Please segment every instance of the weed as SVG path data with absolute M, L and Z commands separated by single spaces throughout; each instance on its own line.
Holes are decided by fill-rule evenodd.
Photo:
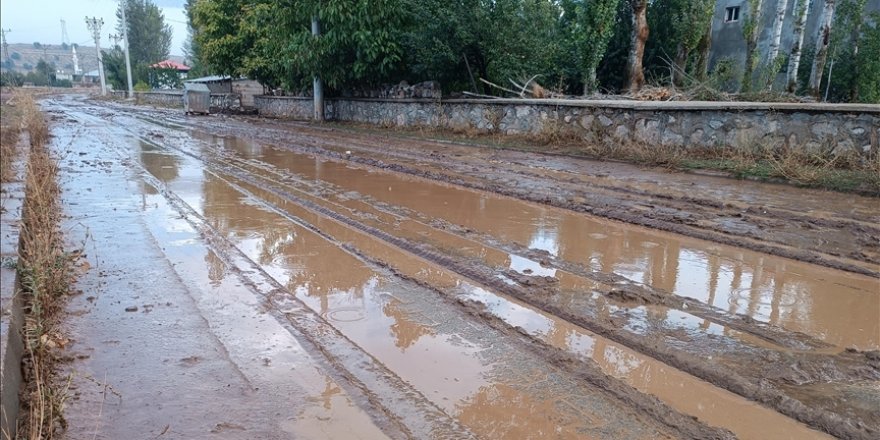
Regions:
M 19 417 L 18 438 L 33 439 L 51 439 L 65 427 L 62 411 L 68 388 L 56 376 L 55 367 L 56 357 L 55 348 L 65 344 L 65 339 L 58 330 L 58 318 L 72 275 L 70 257 L 63 252 L 60 227 L 60 210 L 58 204 L 59 188 L 57 180 L 58 165 L 46 146 L 49 136 L 48 125 L 31 95 L 21 94 L 17 96 L 21 107 L 23 126 L 29 137 L 30 150 L 25 172 L 25 198 L 23 206 L 19 246 L 18 275 L 21 285 L 25 316 L 23 333 L 25 356 L 23 361 L 24 387 L 22 394 L 22 410 Z

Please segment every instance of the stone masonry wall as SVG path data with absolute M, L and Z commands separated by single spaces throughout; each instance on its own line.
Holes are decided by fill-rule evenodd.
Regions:
M 346 98 L 329 100 L 325 103 L 327 120 L 362 122 L 390 126 L 430 127 L 504 134 L 538 134 L 549 132 L 573 134 L 589 141 L 612 140 L 634 140 L 655 144 L 686 147 L 707 147 L 730 146 L 739 148 L 760 145 L 787 145 L 812 151 L 832 150 L 836 152 L 853 151 L 865 154 L 878 152 L 878 130 L 880 126 L 880 105 L 717 102 L 658 102 L 501 99 L 493 100 L 388 100 Z M 260 115 L 306 120 L 312 117 L 312 98 L 259 96 L 254 99 Z

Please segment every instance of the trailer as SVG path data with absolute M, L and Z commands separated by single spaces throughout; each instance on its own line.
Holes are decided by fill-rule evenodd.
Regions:
M 210 91 L 206 84 L 200 83 L 190 83 L 188 82 L 184 84 L 184 93 L 183 97 L 185 113 L 188 114 L 209 114 L 209 111 L 211 103 Z

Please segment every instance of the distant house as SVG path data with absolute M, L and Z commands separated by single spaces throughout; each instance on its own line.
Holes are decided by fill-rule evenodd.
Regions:
M 169 59 L 151 65 L 151 84 L 154 88 L 165 89 L 172 89 L 180 87 L 181 81 L 186 80 L 191 67 L 187 66 L 183 64 Z
M 255 80 L 244 78 L 233 78 L 229 76 L 219 76 L 215 75 L 191 79 L 186 81 L 189 83 L 203 83 L 208 87 L 212 94 L 234 94 L 238 96 L 242 107 L 253 107 L 254 103 L 254 96 L 263 94 L 264 90 L 261 84 Z
M 82 73 L 82 82 L 88 84 L 94 84 L 100 82 L 100 74 L 98 69 L 97 69 Z

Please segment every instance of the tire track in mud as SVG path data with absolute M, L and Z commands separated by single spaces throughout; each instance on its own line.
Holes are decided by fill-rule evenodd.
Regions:
M 397 147 L 381 149 L 362 139 L 356 139 L 350 130 L 299 124 L 295 128 L 309 133 L 295 132 L 285 127 L 266 127 L 265 121 L 252 121 L 226 117 L 225 121 L 236 124 L 208 125 L 196 120 L 176 121 L 179 126 L 236 136 L 242 135 L 235 129 L 249 131 L 255 137 L 271 143 L 282 141 L 273 133 L 296 137 L 298 146 L 284 144 L 285 148 L 401 173 L 494 193 L 577 212 L 696 238 L 873 277 L 880 278 L 877 258 L 860 252 L 842 253 L 829 251 L 821 240 L 806 249 L 790 245 L 771 230 L 780 222 L 795 222 L 802 231 L 817 227 L 846 228 L 872 238 L 862 238 L 869 244 L 874 239 L 880 240 L 880 230 L 868 222 L 851 219 L 828 219 L 793 214 L 789 211 L 749 205 L 745 208 L 704 198 L 682 197 L 612 185 L 602 185 L 580 178 L 552 178 L 524 170 L 504 169 L 482 160 L 476 168 L 473 161 L 456 166 L 456 159 L 443 155 L 432 160 L 427 151 L 420 155 L 402 153 Z M 598 192 L 569 187 L 570 196 L 541 196 L 527 189 L 518 188 L 486 178 L 486 172 L 478 176 L 471 175 L 478 169 L 486 169 L 509 175 L 515 174 L 540 181 L 548 180 L 552 187 L 579 185 L 618 194 L 601 197 Z M 691 213 L 703 218 L 729 217 L 744 220 L 755 218 L 761 221 L 751 223 L 751 230 L 732 233 L 715 223 L 703 224 L 691 217 Z M 423 164 L 429 160 L 442 170 L 457 167 L 454 174 L 429 170 L 393 161 L 398 155 Z M 390 161 L 344 154 L 333 149 L 358 149 L 382 156 L 393 156 Z M 113 104 L 114 109 L 128 113 L 133 118 L 155 124 L 167 125 L 147 115 L 133 113 L 134 108 Z M 661 203 L 675 212 L 655 212 Z M 648 214 L 637 206 L 655 206 Z M 770 229 L 764 234 L 758 234 L 753 229 L 763 230 L 767 225 Z M 383 141 L 402 142 L 387 136 Z M 419 139 L 421 143 L 429 144 L 436 141 Z M 694 207 L 708 208 L 702 212 Z M 258 123 L 259 130 L 253 130 Z
M 606 375 L 594 366 L 582 363 L 570 355 L 556 353 L 552 359 L 545 359 L 549 347 L 497 323 L 486 322 L 489 315 L 465 308 L 471 315 L 507 336 L 516 339 L 517 343 L 579 380 L 599 387 L 600 391 L 647 415 L 661 424 L 675 430 L 682 438 L 699 439 L 731 439 L 736 438 L 728 431 L 708 426 L 691 417 L 671 409 L 655 397 L 646 395 L 616 379 Z M 283 302 L 296 303 L 297 321 L 301 320 L 304 312 L 311 315 L 306 306 L 255 263 L 245 256 L 230 242 L 211 227 L 205 219 L 147 171 L 142 169 L 145 179 L 162 194 L 177 211 L 182 213 L 189 223 L 198 230 L 208 243 L 229 266 L 237 269 L 238 274 L 250 280 L 255 276 L 250 274 L 255 272 L 260 281 L 252 281 L 248 284 L 255 287 L 266 282 L 273 286 L 269 299 L 274 305 L 279 303 L 278 296 L 283 296 L 282 308 L 289 308 Z M 383 262 L 366 257 L 354 247 L 339 242 L 313 225 L 274 206 L 233 182 L 228 181 L 221 175 L 216 176 L 258 203 L 297 224 L 312 231 L 366 262 L 388 270 L 394 276 L 439 294 L 448 303 L 449 297 L 426 283 L 404 276 Z M 325 341 L 315 341 L 306 333 L 305 336 L 331 362 L 340 356 L 337 350 L 329 350 L 324 347 Z M 434 428 L 429 438 L 448 439 L 471 438 L 465 435 Z M 377 400 L 369 389 L 359 386 L 369 397 L 371 401 Z M 309 316 L 312 326 L 320 326 L 319 317 Z M 293 311 L 280 313 L 290 321 Z M 426 399 L 417 391 L 411 390 L 421 398 Z M 350 342 L 345 336 L 340 334 L 340 338 Z M 455 302 L 452 304 L 461 307 L 461 303 Z M 457 429 L 467 430 L 457 424 Z M 429 401 L 425 400 L 425 405 L 432 405 Z M 416 434 L 415 438 L 426 438 Z M 410 428 L 406 432 L 413 433 Z
M 527 299 L 534 296 L 526 289 L 517 289 L 493 278 L 494 274 L 477 268 L 469 267 L 463 267 L 453 259 L 444 260 L 447 256 L 441 253 L 434 252 L 421 246 L 414 246 L 404 240 L 397 243 L 390 241 L 396 237 L 388 235 L 384 237 L 376 234 L 387 234 L 380 230 L 370 227 L 352 219 L 344 221 L 337 217 L 348 218 L 329 210 L 321 212 L 322 207 L 317 205 L 308 206 L 309 201 L 301 200 L 304 204 L 296 200 L 290 200 L 310 210 L 317 212 L 322 216 L 329 217 L 352 228 L 391 244 L 413 254 L 421 256 L 425 260 L 434 262 L 446 268 L 498 291 L 504 292 L 527 303 L 541 302 L 534 298 Z M 724 378 L 722 373 L 703 370 L 702 374 L 730 383 L 725 388 L 740 388 L 742 392 L 737 394 L 753 393 L 759 397 L 757 401 L 772 401 L 772 406 L 784 413 L 792 415 L 788 412 L 800 413 L 801 417 L 794 417 L 833 434 L 847 436 L 855 438 L 865 438 L 864 433 L 872 434 L 876 431 L 865 431 L 866 427 L 860 427 L 857 421 L 835 418 L 836 414 L 827 414 L 821 410 L 817 412 L 804 412 L 801 403 L 792 399 L 781 396 L 777 391 L 762 389 L 759 385 L 756 390 L 750 388 L 751 384 L 744 380 L 740 383 L 742 378 L 734 377 L 729 380 Z M 677 360 L 674 353 L 667 355 L 660 353 L 650 347 L 638 347 L 638 341 L 630 341 L 630 343 L 622 342 L 626 345 L 648 354 L 663 361 L 675 366 L 675 362 L 689 362 L 686 360 Z M 565 310 L 554 310 L 552 305 L 545 304 L 536 306 L 543 310 L 552 309 L 551 313 L 568 319 L 576 323 L 582 317 L 567 315 Z M 605 328 L 603 333 L 582 324 L 582 326 L 616 341 L 611 335 L 615 335 L 615 328 Z M 386 165 L 380 160 L 368 165 L 395 171 L 392 165 Z M 334 157 L 334 152 L 324 151 L 321 155 Z M 347 158 L 337 153 L 335 159 L 342 161 Z M 221 172 L 229 173 L 237 178 L 242 178 L 226 169 Z M 418 170 L 413 169 L 405 174 L 417 174 Z M 444 178 L 436 179 L 446 181 L 454 177 L 444 176 Z M 260 188 L 264 186 L 254 182 L 247 182 Z M 810 418 L 813 422 L 805 421 L 802 417 Z M 678 367 L 686 372 L 690 369 Z M 713 383 L 718 384 L 717 380 L 709 380 Z M 617 337 L 626 337 L 626 335 L 617 335 Z M 291 197 L 279 196 L 287 199 Z M 699 366 L 694 366 L 697 370 L 699 370 Z M 196 157 L 201 161 L 205 159 Z
M 261 180 L 267 180 L 272 184 L 279 184 L 262 176 L 254 178 L 251 173 L 235 165 L 223 165 L 174 147 L 170 148 L 200 161 L 207 166 L 295 204 L 361 232 L 374 237 L 496 291 L 503 293 L 643 353 L 742 396 L 769 406 L 780 412 L 814 427 L 835 435 L 857 438 L 869 438 L 876 430 L 868 427 L 861 422 L 824 409 L 812 408 L 782 392 L 764 385 L 756 384 L 738 374 L 727 372 L 722 373 L 688 355 L 644 341 L 640 336 L 599 321 L 587 319 L 541 299 L 528 288 L 512 285 L 499 279 L 494 270 L 476 265 L 472 262 L 461 262 L 424 244 L 416 244 L 338 213 L 330 209 L 285 191 L 261 184 Z M 261 199 L 249 192 L 251 197 Z
M 259 179 L 223 166 L 206 162 L 204 158 L 198 158 L 208 167 L 300 206 L 314 213 L 371 236 L 495 291 L 502 293 L 628 347 L 746 398 L 763 404 L 819 430 L 841 437 L 861 439 L 872 439 L 879 429 L 867 425 L 862 421 L 821 408 L 813 408 L 766 384 L 757 384 L 734 372 L 717 370 L 694 357 L 644 339 L 644 337 L 597 320 L 587 319 L 564 308 L 548 303 L 524 286 L 510 284 L 498 278 L 494 270 L 478 266 L 471 261 L 461 262 L 424 244 L 415 244 L 363 223 L 285 191 L 262 185 Z M 246 190 L 248 194 L 280 213 L 285 212 Z
M 408 384 L 318 315 L 275 280 L 256 263 L 215 230 L 205 219 L 149 172 L 136 162 L 127 160 L 127 156 L 114 146 L 120 156 L 131 166 L 138 168 L 140 177 L 149 185 L 156 189 L 167 201 L 203 238 L 228 267 L 233 269 L 244 284 L 263 297 L 275 307 L 267 307 L 267 311 L 290 332 L 324 360 L 335 374 L 344 378 L 345 382 L 356 388 L 367 399 L 371 406 L 386 418 L 380 422 L 390 422 L 408 437 L 413 439 L 434 438 L 447 440 L 476 439 L 475 435 L 452 418 L 423 395 Z M 148 140 L 144 140 L 158 147 L 163 147 Z
M 362 195 L 360 201 L 377 210 L 393 216 L 415 222 L 422 226 L 494 249 L 528 259 L 539 261 L 542 266 L 557 269 L 579 277 L 609 285 L 615 290 L 601 293 L 626 303 L 635 303 L 659 305 L 685 312 L 721 325 L 753 335 L 781 347 L 799 351 L 806 350 L 827 349 L 833 346 L 806 334 L 791 331 L 766 323 L 761 322 L 742 314 L 734 314 L 691 298 L 679 296 L 667 291 L 632 281 L 620 275 L 586 269 L 581 265 L 557 259 L 546 252 L 540 252 L 521 246 L 506 244 L 488 235 L 473 231 L 461 232 L 458 227 L 443 220 L 434 218 L 430 220 L 431 224 L 417 213 L 395 213 L 391 207 L 380 208 L 367 197 Z M 292 180 L 314 191 L 324 191 L 314 187 L 307 182 L 271 167 L 214 151 L 220 160 L 251 174 L 260 177 L 273 184 L 286 187 L 312 198 L 316 195 L 290 186 Z M 336 205 L 339 209 L 351 211 L 353 209 L 324 199 L 325 204 Z M 274 180 L 259 174 L 260 172 L 275 175 L 279 180 Z
M 307 126 L 308 134 L 286 133 L 298 137 L 298 146 L 285 145 L 286 148 L 388 170 L 490 192 L 579 212 L 738 247 L 879 278 L 880 271 L 852 262 L 857 261 L 874 265 L 880 262 L 867 255 L 847 255 L 828 251 L 819 243 L 806 250 L 790 246 L 772 233 L 760 235 L 752 231 L 746 231 L 747 236 L 732 234 L 716 224 L 687 224 L 687 219 L 678 217 L 673 213 L 647 215 L 633 206 L 666 204 L 678 212 L 699 214 L 703 218 L 726 217 L 744 219 L 756 218 L 761 220 L 752 225 L 757 229 L 780 222 L 794 222 L 802 231 L 817 227 L 846 228 L 880 240 L 880 230 L 869 222 L 852 219 L 828 219 L 801 215 L 780 209 L 771 209 L 761 206 L 743 205 L 691 197 L 677 198 L 669 194 L 646 191 L 621 186 L 603 185 L 574 177 L 570 179 L 551 179 L 557 185 L 582 185 L 621 194 L 622 198 L 602 199 L 594 192 L 571 188 L 575 198 L 583 198 L 585 202 L 573 201 L 571 197 L 540 197 L 532 192 L 470 175 L 467 170 L 474 162 L 463 163 L 456 172 L 462 175 L 452 175 L 445 172 L 427 170 L 405 164 L 345 154 L 326 147 L 320 142 L 336 148 L 355 148 L 383 156 L 407 156 L 411 160 L 423 163 L 427 160 L 444 163 L 439 168 L 454 167 L 457 159 L 442 155 L 437 159 L 430 159 L 428 152 L 421 156 L 401 154 L 397 149 L 377 149 L 362 140 L 351 139 L 342 147 L 339 139 L 319 138 L 315 131 L 338 133 L 343 130 Z M 488 162 L 480 162 L 479 168 L 547 181 L 547 176 L 523 170 L 503 169 Z M 272 127 L 254 134 L 258 138 L 277 143 L 279 139 L 263 132 L 287 131 L 283 128 Z M 206 127 L 198 123 L 192 123 L 193 127 L 212 132 L 222 131 L 231 135 L 241 135 L 228 127 Z M 627 195 L 645 198 L 625 201 Z M 709 208 L 700 213 L 695 207 Z M 149 117 L 138 117 L 151 122 Z M 249 127 L 233 127 L 245 130 Z

